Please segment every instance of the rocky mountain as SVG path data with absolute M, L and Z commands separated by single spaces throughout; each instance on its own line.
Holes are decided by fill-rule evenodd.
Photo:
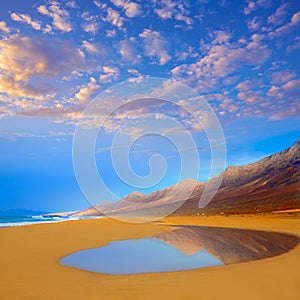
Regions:
M 203 209 L 197 209 L 200 195 L 196 193 L 175 213 L 180 214 L 193 214 L 198 210 L 198 213 L 211 214 L 219 213 L 223 214 L 268 212 L 284 210 L 293 210 L 300 209 L 300 141 L 297 141 L 293 146 L 280 152 L 274 154 L 254 163 L 242 166 L 238 166 L 228 167 L 223 174 L 222 184 L 213 200 Z
M 74 212 L 70 214 L 70 213 L 67 215 L 74 216 L 79 216 L 77 217 L 84 216 L 96 216 L 102 213 L 100 212 L 103 211 L 109 208 L 112 204 L 112 202 L 108 201 L 104 201 L 98 204 L 88 208 L 84 210 Z
M 114 204 L 100 205 L 97 207 L 88 209 L 84 214 L 96 214 L 107 213 L 121 214 L 130 212 L 145 211 L 151 214 L 161 214 L 169 208 L 175 210 L 174 214 L 178 215 L 213 214 L 232 214 L 255 213 L 270 212 L 286 210 L 300 210 L 300 141 L 297 141 L 293 146 L 280 152 L 274 154 L 254 163 L 241 166 L 233 166 L 229 167 L 221 174 L 205 183 L 196 182 L 192 179 L 186 179 L 176 185 L 154 192 L 148 195 L 137 192 L 131 194 L 124 197 Z M 214 182 L 219 176 L 223 176 L 222 183 L 217 193 L 211 202 L 204 208 L 199 209 L 199 201 L 202 193 L 206 185 Z M 187 192 L 193 185 L 194 191 L 185 202 Z
M 114 203 L 106 201 L 82 211 L 76 212 L 74 216 L 90 215 L 107 214 L 119 214 L 129 212 L 127 211 L 152 210 L 158 208 L 161 212 L 168 207 L 166 205 L 172 205 L 176 208 L 180 206 L 184 201 L 186 199 L 186 195 L 190 195 L 190 192 L 194 186 L 200 186 L 202 184 L 193 179 L 186 179 L 174 185 L 161 190 L 156 191 L 151 193 L 147 195 L 139 192 L 134 192 L 121 198 L 118 202 Z

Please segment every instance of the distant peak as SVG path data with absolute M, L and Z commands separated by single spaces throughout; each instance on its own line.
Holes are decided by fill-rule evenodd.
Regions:
M 199 184 L 199 181 L 196 180 L 192 178 L 186 178 L 176 184 L 182 185 L 186 185 L 184 186 L 189 185 L 194 185 Z
M 123 197 L 122 200 L 128 201 L 130 202 L 134 202 L 138 199 L 146 197 L 146 195 L 138 191 L 135 191 Z
M 227 166 L 225 170 L 226 173 L 230 173 L 235 172 L 238 170 L 243 168 L 243 166 L 238 166 L 240 165 L 236 166 L 230 165 L 231 166 Z
M 138 196 L 145 196 L 145 194 L 138 191 L 135 191 L 133 192 L 127 196 L 131 195 Z
M 198 181 L 192 178 L 185 178 L 187 179 L 183 179 L 182 182 L 198 182 Z
M 292 146 L 291 148 L 300 148 L 300 140 L 299 140 L 295 141 L 295 142 Z

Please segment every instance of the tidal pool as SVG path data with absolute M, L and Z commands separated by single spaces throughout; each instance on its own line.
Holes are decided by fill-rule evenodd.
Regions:
M 141 239 L 125 240 L 112 242 L 108 245 L 100 248 L 90 249 L 78 252 L 63 258 L 60 262 L 65 265 L 89 271 L 108 274 L 133 274 L 153 272 L 163 272 L 174 271 L 221 265 L 221 261 L 205 251 L 201 250 L 192 255 L 187 255 L 174 247 L 162 241 L 155 238 L 145 238 Z
M 152 238 L 148 238 L 114 241 L 105 246 L 98 248 L 80 251 L 62 258 L 59 263 L 67 266 L 93 272 L 108 274 L 133 274 L 157 272 L 170 272 L 214 266 L 244 262 L 266 258 L 281 254 L 287 252 L 296 246 L 299 241 L 298 237 L 280 233 L 229 228 L 196 226 L 183 226 L 172 231 L 163 232 Z

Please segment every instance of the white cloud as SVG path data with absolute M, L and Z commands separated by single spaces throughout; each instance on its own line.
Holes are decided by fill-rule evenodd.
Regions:
M 107 4 L 105 3 L 99 2 L 101 1 L 94 0 L 93 2 L 96 7 L 103 10 L 107 9 Z
M 123 60 L 132 62 L 133 63 L 138 63 L 140 60 L 141 56 L 137 53 L 136 44 L 136 39 L 134 38 L 129 38 L 131 39 L 127 39 L 120 42 L 119 49 L 121 55 Z
M 103 74 L 101 74 L 99 78 L 100 82 L 105 83 L 111 82 L 113 80 L 118 78 L 119 76 L 119 69 L 115 67 L 109 66 L 104 66 L 103 69 Z
M 43 33 L 47 34 L 50 33 L 48 34 L 53 33 L 52 30 L 52 26 L 48 24 L 43 28 Z
M 120 14 L 115 10 L 109 7 L 108 6 L 106 13 L 106 17 L 101 18 L 105 21 L 111 23 L 112 25 L 118 27 L 116 28 L 122 29 L 123 24 L 124 20 L 124 18 L 120 16 Z
M 78 7 L 75 1 L 70 1 L 66 3 L 66 6 L 72 8 L 78 8 Z
M 88 12 L 85 12 L 81 14 L 81 18 L 85 21 L 84 22 L 81 26 L 85 32 L 91 33 L 94 35 L 96 35 L 98 33 L 100 26 L 99 18 L 98 15 L 92 15 Z
M 264 102 L 264 99 L 262 93 L 259 89 L 260 83 L 255 79 L 251 79 L 253 80 L 248 80 L 241 82 L 237 83 L 236 89 L 239 90 L 237 97 L 244 102 L 251 105 L 256 104 L 260 104 Z
M 173 18 L 178 21 L 181 21 L 189 25 L 193 24 L 193 20 L 189 17 L 190 10 L 189 12 L 189 7 L 186 6 L 186 2 L 179 0 L 175 1 L 171 0 L 164 0 L 160 1 L 153 1 L 156 6 L 155 10 L 154 11 L 160 18 L 164 20 L 167 19 L 171 19 Z
M 267 95 L 271 97 L 277 96 L 275 97 L 279 98 L 279 97 L 281 98 L 280 94 L 279 96 L 280 92 L 280 88 L 276 86 L 270 86 L 272 87 L 268 90 Z
M 19 22 L 27 24 L 33 28 L 33 29 L 37 30 L 41 30 L 41 22 L 30 19 L 32 18 L 29 15 L 25 14 L 11 13 L 10 15 L 11 19 L 17 22 Z
M 189 83 L 195 85 L 197 81 L 198 89 L 205 90 L 213 88 L 218 82 L 218 78 L 224 78 L 229 75 L 234 73 L 245 65 L 260 66 L 271 54 L 270 50 L 264 45 L 262 43 L 263 36 L 258 34 L 253 34 L 250 40 L 238 42 L 239 43 L 230 42 L 228 34 L 220 34 L 222 33 L 216 35 L 215 39 L 210 43 L 201 45 L 205 55 L 196 62 L 189 64 L 184 64 L 175 68 L 171 72 L 174 77 L 189 80 Z
M 244 8 L 244 14 L 247 15 L 251 13 L 257 9 L 255 1 L 248 1 L 247 7 L 246 5 Z
M 274 111 L 271 115 L 270 119 L 280 119 L 289 117 L 294 116 L 299 116 L 300 112 L 300 104 L 299 100 L 300 94 L 300 79 L 294 79 L 286 82 L 282 84 L 276 85 L 271 86 L 267 93 L 268 96 L 272 98 L 274 104 L 276 103 Z
M 291 19 L 291 23 L 295 26 L 299 24 L 300 20 L 300 11 L 299 11 L 293 15 Z
M 270 24 L 279 25 L 283 23 L 285 19 L 287 13 L 287 9 L 289 5 L 288 3 L 283 3 L 280 7 L 276 9 L 275 13 L 274 13 L 268 17 L 267 22 Z
M 7 22 L 1 21 L 0 22 L 0 31 L 1 31 L 7 34 L 11 31 L 10 30 L 6 23 Z
M 156 58 L 159 60 L 159 64 L 163 65 L 167 63 L 171 58 L 171 57 L 168 52 L 168 42 L 162 37 L 158 31 L 153 31 L 149 29 L 145 29 L 139 36 L 143 39 L 145 48 L 145 53 L 147 56 Z
M 73 133 L 67 132 L 55 132 L 50 130 L 50 131 L 43 133 L 38 133 L 22 131 L 17 132 L 17 131 L 0 130 L 0 136 L 10 136 L 21 137 L 28 138 L 26 137 L 35 138 L 40 138 L 59 137 L 64 137 L 73 135 Z
M 291 52 L 296 50 L 299 49 L 300 49 L 300 38 L 298 35 L 294 40 L 294 44 L 290 45 L 287 46 L 287 52 Z
M 38 7 L 37 10 L 38 12 L 44 15 L 46 15 L 50 16 L 51 12 L 49 11 L 48 10 L 46 6 L 44 5 L 42 5 Z
M 235 76 L 226 76 L 223 80 L 223 82 L 224 84 L 230 86 L 228 85 L 232 85 L 234 84 L 238 81 L 239 77 L 238 75 L 233 75 Z
M 266 107 L 274 112 L 281 105 L 287 105 L 287 110 L 291 111 L 292 97 L 299 99 L 297 73 L 290 71 L 273 72 L 269 69 L 269 73 L 261 67 L 271 54 L 265 35 L 259 33 L 274 31 L 279 36 L 296 29 L 300 22 L 300 11 L 286 17 L 286 10 L 288 4 L 283 1 L 280 7 L 276 6 L 266 14 L 258 10 L 269 2 L 253 0 L 246 1 L 247 18 L 246 22 L 249 30 L 256 33 L 251 36 L 244 35 L 238 40 L 234 40 L 229 33 L 231 29 L 210 33 L 199 28 L 199 37 L 191 37 L 192 31 L 177 30 L 170 36 L 153 27 L 142 27 L 146 19 L 128 20 L 142 14 L 140 0 L 110 0 L 113 4 L 99 0 L 94 0 L 95 15 L 72 9 L 78 6 L 75 1 L 57 1 L 49 0 L 36 9 L 45 16 L 33 20 L 34 15 L 11 13 L 12 20 L 29 25 L 33 28 L 47 34 L 53 33 L 57 30 L 68 32 L 74 29 L 71 16 L 76 15 L 80 38 L 75 44 L 55 39 L 53 34 L 41 39 L 36 33 L 35 38 L 7 34 L 18 29 L 8 27 L 4 21 L 0 21 L 0 33 L 5 37 L 0 42 L 0 106 L 4 101 L 2 97 L 9 99 L 9 103 L 20 111 L 36 108 L 36 113 L 47 115 L 70 112 L 73 106 L 69 102 L 71 94 L 73 102 L 83 103 L 89 100 L 102 84 L 114 81 L 124 75 L 137 77 L 146 72 L 169 72 L 168 66 L 178 66 L 172 69 L 172 76 L 201 90 L 211 92 L 216 90 L 225 97 L 211 100 L 218 102 L 220 114 L 253 114 L 254 109 Z M 159 23 L 169 26 L 170 22 L 187 29 L 193 22 L 190 18 L 194 13 L 189 6 L 189 1 L 181 0 L 151 0 L 150 4 L 145 7 L 147 15 L 152 10 L 149 18 L 162 19 Z M 280 43 L 290 51 L 300 48 L 299 37 L 291 36 L 285 41 L 273 41 L 276 46 Z M 257 86 L 247 86 L 247 76 L 264 78 Z M 137 27 L 132 32 L 139 32 L 139 36 L 131 37 L 125 25 Z M 55 98 L 62 102 L 62 106 L 49 107 Z M 277 69 L 289 68 L 287 58 Z M 96 43 L 106 35 L 115 39 L 108 39 L 102 44 Z M 273 50 L 275 61 L 281 54 L 277 50 L 275 46 Z M 88 82 L 86 86 L 81 85 L 85 77 Z M 1 108 L 0 114 L 7 113 L 7 109 Z M 106 42 L 113 47 L 109 49 L 104 46 Z M 159 67 L 153 64 L 165 65 L 169 62 L 167 66 Z M 103 56 L 107 59 L 103 68 Z M 133 65 L 142 62 L 142 66 Z M 42 24 L 38 19 L 48 23 Z M 266 24 L 263 30 L 263 20 Z M 247 72 L 236 73 L 242 70 Z M 146 67 L 151 65 L 151 70 Z M 51 103 L 46 100 L 51 98 Z M 141 80 L 132 78 L 130 80 Z
M 83 41 L 83 46 L 88 52 L 93 53 L 99 53 L 99 50 L 98 45 L 94 44 L 91 43 L 87 41 Z
M 132 82 L 136 82 L 137 81 L 141 78 L 142 78 L 142 76 L 140 72 L 136 69 L 127 69 L 128 74 L 133 77 L 129 77 L 128 80 L 128 81 Z
M 123 9 L 126 15 L 126 16 L 131 18 L 140 15 L 142 10 L 139 4 L 135 2 L 132 2 L 128 0 L 111 0 L 112 3 L 116 6 Z
M 283 85 L 282 86 L 283 89 L 287 91 L 300 91 L 300 79 L 294 79 L 296 80 L 292 80 L 287 82 Z
M 68 11 L 62 8 L 61 7 L 59 2 L 55 1 L 50 1 L 47 8 L 45 5 L 38 6 L 37 10 L 38 12 L 44 15 L 46 15 L 52 18 L 52 26 L 57 30 L 69 32 L 73 30 L 73 27 L 70 21 L 70 19 Z
M 289 109 L 285 109 L 281 111 L 275 113 L 269 118 L 273 120 L 278 120 L 293 117 L 298 117 L 300 114 L 300 107 L 299 103 L 295 103 L 295 105 L 294 107 Z
M 259 8 L 263 7 L 265 8 L 269 6 L 270 6 L 271 2 L 270 0 L 247 0 L 247 5 L 245 6 L 243 11 L 245 15 L 248 15 L 255 11 Z
M 155 9 L 156 14 L 162 19 L 171 19 L 173 14 L 171 10 L 169 9 Z
M 300 22 L 300 11 L 298 11 L 298 12 L 294 14 L 288 23 L 278 28 L 274 31 L 270 32 L 270 36 L 273 37 L 275 36 L 276 37 L 284 35 L 288 33 L 296 28 Z
M 84 23 L 86 24 L 82 24 L 82 27 L 85 32 L 88 32 L 94 34 L 92 35 L 96 35 L 98 32 L 100 27 L 100 23 Z
M 235 100 L 235 101 L 231 99 L 226 98 L 221 102 L 220 107 L 221 109 L 220 114 L 223 115 L 228 112 L 231 113 L 236 113 L 240 108 L 240 104 L 239 102 Z
M 197 50 L 196 52 L 194 48 L 195 47 L 189 46 L 186 49 L 185 47 L 185 51 L 178 51 L 176 54 L 176 60 L 179 61 L 183 61 L 187 59 L 188 58 L 197 58 L 198 56 Z
M 241 91 L 247 91 L 251 88 L 250 83 L 250 81 L 249 80 L 245 80 L 247 81 L 239 82 L 236 86 L 236 88 Z
M 256 16 L 255 17 L 251 19 L 251 20 L 247 22 L 247 27 L 248 25 L 249 30 L 254 31 L 256 31 L 261 28 L 261 23 L 260 19 Z
M 239 92 L 237 96 L 237 97 L 245 102 L 245 103 L 253 105 L 254 104 L 260 104 L 264 99 L 261 92 L 259 91 L 249 90 L 247 91 Z
M 271 83 L 276 85 L 285 83 L 286 82 L 296 77 L 296 73 L 292 71 L 287 70 L 283 70 L 281 71 L 273 72 L 271 76 L 272 78 Z
M 212 39 L 211 44 L 216 45 L 228 43 L 231 38 L 231 37 L 228 32 L 222 31 L 219 31 L 211 33 L 209 35 Z M 205 46 L 204 44 L 203 46 Z
M 43 79 L 60 76 L 67 72 L 71 72 L 75 69 L 80 69 L 84 68 L 85 59 L 81 52 L 69 42 L 65 42 L 55 39 L 51 40 L 37 37 L 28 37 L 20 35 L 11 35 L 8 39 L 0 41 L 0 67 L 1 71 L 0 82 L 0 92 L 16 97 L 36 97 L 54 88 Z
M 84 53 L 86 53 L 87 58 L 88 58 L 92 61 L 88 62 L 92 69 L 96 69 L 100 68 L 101 63 L 104 62 L 108 55 L 111 50 L 111 49 L 104 45 L 98 42 L 92 42 L 85 40 L 83 42 L 82 40 L 82 45 L 81 49 L 83 49 Z
M 107 30 L 106 32 L 106 36 L 109 37 L 115 37 L 116 35 L 116 30 L 114 29 L 110 30 Z
M 80 103 L 82 105 L 90 101 L 91 100 L 93 95 L 100 90 L 101 87 L 97 84 L 97 82 L 95 78 L 91 77 L 89 80 L 89 83 L 85 86 L 81 87 L 79 91 L 74 96 Z

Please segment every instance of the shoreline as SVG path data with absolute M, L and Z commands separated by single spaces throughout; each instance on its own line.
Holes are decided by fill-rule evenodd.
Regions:
M 18 227 L 36 225 L 43 224 L 47 224 L 63 222 L 70 221 L 76 221 L 92 219 L 100 219 L 104 217 L 100 216 L 99 217 L 91 216 L 86 216 L 84 217 L 53 217 L 53 220 L 42 220 L 42 218 L 41 219 L 36 221 L 14 222 L 5 222 L 1 223 L 0 221 L 0 231 L 2 227 L 3 228 Z M 10 217 L 13 218 L 30 218 L 35 219 L 34 217 L 43 217 L 41 216 L 27 216 L 23 217 Z
M 66 255 L 85 249 L 100 247 L 116 240 L 154 236 L 161 232 L 174 229 L 175 225 L 196 225 L 241 228 L 283 232 L 300 237 L 300 219 L 295 217 L 275 217 L 249 216 L 179 217 L 173 216 L 153 223 L 137 224 L 124 223 L 106 218 L 75 220 L 69 222 L 47 223 L 22 226 L 1 228 L 0 233 L 1 246 L 0 251 L 1 268 L 0 273 L 1 284 L 0 299 L 135 299 L 260 299 L 300 299 L 300 291 L 298 280 L 300 273 L 297 267 L 300 261 L 300 246 L 282 255 L 250 262 L 167 273 L 152 273 L 133 275 L 107 275 L 89 272 L 60 265 L 59 260 Z

